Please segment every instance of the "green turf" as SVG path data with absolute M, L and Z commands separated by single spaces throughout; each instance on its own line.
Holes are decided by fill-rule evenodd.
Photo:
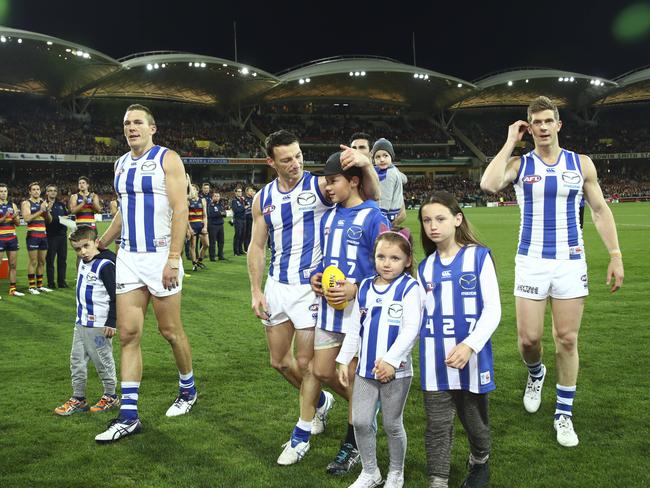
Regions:
M 297 418 L 297 393 L 270 367 L 263 329 L 251 312 L 245 258 L 231 256 L 231 228 L 226 225 L 228 262 L 208 263 L 209 270 L 189 274 L 184 284 L 183 319 L 192 344 L 199 402 L 190 415 L 170 420 L 163 415 L 177 391 L 177 375 L 168 345 L 156 331 L 151 313 L 146 322 L 143 342 L 144 370 L 140 401 L 143 433 L 113 445 L 99 446 L 92 440 L 114 414 L 79 414 L 63 419 L 51 411 L 70 396 L 69 355 L 75 310 L 73 288 L 42 296 L 6 297 L 6 282 L 0 283 L 4 299 L 0 300 L 0 371 L 3 387 L 0 402 L 0 477 L 3 486 L 87 486 L 109 484 L 113 486 L 342 487 L 351 483 L 357 474 L 342 479 L 328 476 L 324 468 L 337 451 L 347 421 L 345 402 L 338 400 L 325 433 L 312 439 L 312 450 L 299 465 L 281 468 L 274 463 Z M 556 445 L 552 423 L 554 403 L 552 344 L 548 321 L 545 334 L 549 378 L 540 411 L 535 415 L 526 414 L 520 401 L 526 374 L 517 352 L 512 291 L 514 255 L 518 229 L 518 212 L 516 208 L 467 209 L 467 216 L 494 252 L 502 295 L 503 319 L 493 338 L 497 389 L 490 397 L 493 450 L 491 461 L 493 487 L 633 487 L 650 485 L 648 463 L 650 415 L 648 411 L 650 322 L 647 280 L 650 274 L 645 254 L 650 236 L 650 206 L 646 204 L 623 204 L 613 207 L 626 264 L 626 282 L 621 292 L 610 296 L 604 283 L 607 255 L 590 219 L 584 228 L 590 274 L 590 289 L 580 337 L 581 371 L 575 406 L 575 424 L 581 443 L 571 450 Z M 406 486 L 427 486 L 423 444 L 424 415 L 417 371 L 404 416 L 409 440 L 406 464 Z M 450 486 L 458 486 L 464 477 L 468 443 L 458 426 L 452 461 Z M 87 395 L 92 402 L 101 396 L 101 385 L 91 365 Z M 26 290 L 26 251 L 19 252 L 19 289 Z M 387 451 L 384 435 L 378 436 L 379 467 L 387 469 Z M 74 255 L 68 255 L 68 283 L 74 284 Z M 418 240 L 415 211 L 407 219 Z M 116 357 L 120 348 L 115 340 Z M 418 258 L 423 257 L 418 243 Z

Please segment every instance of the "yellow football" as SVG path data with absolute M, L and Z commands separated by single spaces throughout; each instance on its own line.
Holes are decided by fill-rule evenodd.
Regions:
M 338 287 L 337 281 L 345 280 L 345 276 L 340 269 L 333 265 L 330 265 L 324 269 L 322 277 L 322 284 L 323 290 Z M 345 309 L 348 304 L 347 301 L 337 304 L 333 304 L 328 301 L 328 304 L 333 308 L 337 310 L 341 310 Z

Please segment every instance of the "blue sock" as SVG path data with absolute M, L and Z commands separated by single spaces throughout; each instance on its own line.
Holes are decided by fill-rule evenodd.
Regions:
M 138 417 L 137 405 L 139 396 L 139 388 L 140 382 L 135 382 L 123 381 L 121 384 L 122 395 L 119 418 L 123 420 L 128 420 L 137 419 Z
M 317 406 L 317 408 L 321 408 L 324 404 L 326 400 L 326 397 L 323 391 L 321 390 Z
M 291 438 L 291 446 L 294 447 L 301 442 L 308 442 L 310 438 L 311 432 L 311 422 L 309 422 L 299 419 L 292 433 Z
M 194 380 L 193 371 L 188 372 L 190 373 L 185 374 L 179 373 L 179 387 L 181 395 L 192 397 L 196 395 L 196 390 Z
M 556 408 L 554 418 L 557 419 L 562 415 L 572 417 L 572 409 L 576 391 L 576 386 L 564 386 L 557 384 L 556 387 Z
M 541 359 L 540 361 L 533 363 L 526 363 L 529 373 L 533 380 L 538 380 L 542 379 L 543 375 L 543 365 Z

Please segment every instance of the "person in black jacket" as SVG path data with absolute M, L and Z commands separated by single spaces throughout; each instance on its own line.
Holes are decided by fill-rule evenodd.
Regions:
M 61 224 L 59 218 L 69 214 L 65 204 L 58 199 L 58 189 L 56 185 L 51 184 L 46 187 L 46 195 L 48 210 L 52 218 L 51 222 L 46 224 L 48 247 L 46 259 L 46 272 L 48 288 L 68 288 L 66 281 L 67 251 L 66 233 L 67 227 Z M 57 267 L 56 278 L 55 281 L 54 264 L 56 258 Z
M 251 187 L 247 187 L 245 193 L 245 220 L 244 243 L 244 250 L 247 251 L 250 243 L 251 238 L 253 218 L 252 215 L 252 208 L 253 200 L 255 193 L 255 189 Z
M 211 199 L 207 206 L 208 218 L 209 250 L 209 256 L 211 261 L 216 261 L 218 255 L 218 260 L 224 260 L 224 218 L 226 215 L 225 205 L 221 201 L 221 195 L 216 192 L 212 194 Z M 215 252 L 215 247 L 218 247 L 218 253 Z
M 242 189 L 238 187 L 235 191 L 235 196 L 231 203 L 231 208 L 233 212 L 233 220 L 235 233 L 233 241 L 233 251 L 235 256 L 244 255 L 245 253 L 244 245 L 245 225 L 245 211 L 246 202 L 242 195 Z

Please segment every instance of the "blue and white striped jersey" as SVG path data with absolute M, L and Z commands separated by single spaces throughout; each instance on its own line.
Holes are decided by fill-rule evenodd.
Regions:
M 389 228 L 388 220 L 382 214 L 376 202 L 371 200 L 366 200 L 362 204 L 349 208 L 338 205 L 326 212 L 322 219 L 321 226 L 321 241 L 323 248 L 323 258 L 319 268 L 320 272 L 329 265 L 334 265 L 342 271 L 348 282 L 357 283 L 375 274 L 375 268 L 372 253 L 375 241 L 381 230 Z M 346 333 L 348 328 L 352 304 L 348 305 L 345 310 L 336 310 L 329 306 L 325 298 L 321 296 L 321 304 L 317 321 L 318 327 L 328 331 Z
M 373 369 L 377 359 L 381 358 L 395 368 L 395 378 L 413 376 L 411 351 L 418 336 L 421 321 L 422 307 L 421 291 L 417 281 L 406 273 L 398 277 L 389 284 L 380 286 L 374 283 L 375 277 L 364 279 L 361 284 L 352 314 L 352 321 L 337 359 L 339 363 L 348 364 L 357 352 L 359 356 L 357 374 L 365 378 L 374 379 Z
M 540 258 L 565 260 L 585 258 L 583 239 L 579 221 L 579 209 L 583 194 L 583 178 L 578 154 L 563 149 L 556 164 L 548 165 L 533 151 L 521 156 L 520 168 L 517 176 L 513 183 L 521 214 L 518 254 Z
M 500 304 L 498 288 L 493 263 L 487 248 L 472 245 L 463 247 L 447 265 L 443 264 L 436 251 L 419 265 L 418 280 L 425 294 L 420 340 L 421 387 L 424 391 L 464 390 L 476 393 L 486 393 L 495 389 L 492 351 L 490 339 L 500 320 Z M 460 370 L 446 366 L 445 360 L 453 348 L 462 341 L 474 351 L 465 367 Z
M 79 264 L 76 289 L 76 296 L 77 310 L 76 325 L 87 327 L 115 327 L 116 314 L 115 307 L 115 254 L 108 250 L 104 250 L 88 263 L 81 260 Z
M 311 273 L 321 261 L 320 225 L 322 217 L 326 210 L 332 206 L 321 193 L 318 184 L 318 177 L 306 171 L 300 181 L 288 192 L 282 192 L 279 188 L 277 179 L 268 184 L 260 191 L 259 202 L 268 230 L 270 238 L 271 260 L 268 277 L 285 284 L 308 284 Z
M 129 151 L 116 161 L 114 183 L 122 216 L 121 248 L 131 252 L 167 252 L 170 244 L 172 212 L 166 192 L 165 173 L 163 166 L 163 157 L 169 149 L 156 145 L 138 158 L 134 159 Z

